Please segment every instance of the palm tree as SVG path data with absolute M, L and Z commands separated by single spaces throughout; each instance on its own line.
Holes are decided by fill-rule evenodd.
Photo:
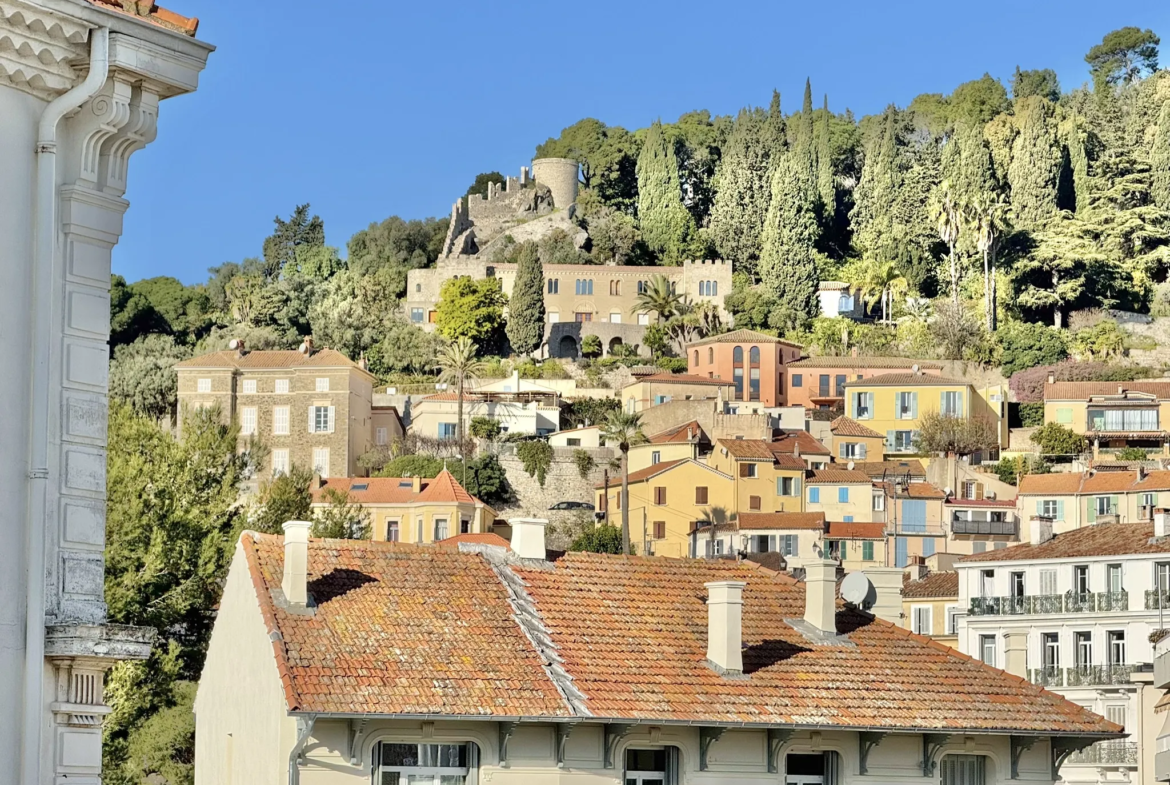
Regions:
M 477 379 L 483 371 L 484 365 L 476 357 L 476 346 L 468 337 L 461 337 L 446 344 L 439 352 L 438 361 L 441 369 L 440 382 L 456 384 L 458 401 L 457 436 L 460 453 L 464 466 L 464 483 L 466 480 L 466 457 L 464 453 L 464 390 L 466 382 Z
M 638 294 L 636 302 L 636 313 L 655 313 L 659 320 L 666 320 L 681 312 L 683 305 L 683 298 L 678 295 L 669 279 L 661 273 L 652 277 Z
M 866 265 L 858 283 L 868 308 L 872 308 L 876 302 L 881 300 L 882 322 L 888 321 L 892 313 L 892 308 L 895 295 L 907 292 L 909 288 L 908 282 L 894 261 L 884 261 L 870 260 Z
M 986 321 L 988 330 L 994 331 L 997 326 L 996 282 L 995 255 L 1000 241 L 1009 229 L 1008 203 L 1003 195 L 980 194 L 970 206 L 968 220 L 975 232 L 977 246 L 983 257 Z
M 628 453 L 631 446 L 645 442 L 646 438 L 642 430 L 641 414 L 619 411 L 610 413 L 602 429 L 602 437 L 605 442 L 617 442 L 621 455 L 622 489 L 621 501 L 623 554 L 630 555 L 629 509 L 630 505 L 628 481 L 629 474 L 628 465 Z
M 959 270 L 958 263 L 955 253 L 955 245 L 958 239 L 960 231 L 960 210 L 949 181 L 944 179 L 935 195 L 933 211 L 939 236 L 942 241 L 948 245 L 949 253 L 952 301 L 957 304 L 959 300 Z

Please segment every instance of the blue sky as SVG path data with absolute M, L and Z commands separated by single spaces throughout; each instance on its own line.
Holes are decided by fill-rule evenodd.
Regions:
M 287 215 L 297 203 L 309 201 L 325 221 L 328 242 L 343 249 L 353 232 L 396 213 L 409 219 L 445 214 L 479 171 L 517 174 L 539 143 L 587 115 L 632 129 L 699 108 L 726 115 L 745 105 L 767 105 L 773 86 L 781 90 L 786 110 L 798 108 L 805 77 L 811 77 L 816 101 L 827 92 L 834 111 L 850 108 L 859 116 L 879 111 L 891 101 L 903 106 L 921 92 L 944 92 L 987 71 L 1007 82 L 1015 66 L 1056 69 L 1065 90 L 1086 81 L 1083 54 L 1109 30 L 1130 24 L 1152 29 L 1164 38 L 1163 63 L 1170 62 L 1170 2 L 1145 0 L 1123 3 L 985 0 L 977 5 L 847 0 L 829 3 L 753 2 L 595 2 L 589 3 L 344 0 L 163 0 L 164 6 L 201 19 L 200 38 L 217 45 L 196 94 L 163 102 L 158 140 L 132 159 L 125 233 L 114 254 L 114 271 L 131 280 L 167 274 L 189 283 L 204 281 L 209 266 L 257 255 L 276 215 Z

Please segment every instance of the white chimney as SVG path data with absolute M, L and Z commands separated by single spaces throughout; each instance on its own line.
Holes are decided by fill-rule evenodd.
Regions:
M 707 660 L 722 673 L 741 674 L 743 669 L 742 656 L 742 592 L 747 583 L 740 581 L 718 581 L 704 584 L 708 591 L 708 639 Z
M 511 548 L 520 558 L 545 560 L 547 557 L 545 541 L 545 533 L 548 523 L 548 519 L 524 518 L 514 518 L 509 521 L 512 528 L 511 541 Z
M 926 577 L 929 572 L 927 565 L 923 562 L 919 563 L 918 562 L 907 565 L 905 571 L 909 576 L 910 580 L 916 581 L 921 580 Z
M 824 633 L 831 635 L 836 635 L 836 578 L 837 562 L 826 559 L 814 559 L 805 563 L 805 585 L 806 605 L 804 620 L 809 624 Z
M 285 550 L 283 578 L 281 587 L 287 601 L 291 605 L 304 607 L 307 603 L 308 542 L 311 523 L 303 521 L 290 521 L 283 525 Z
M 1170 510 L 1161 507 L 1153 509 L 1154 537 L 1163 537 L 1170 536 Z
M 1022 631 L 1004 633 L 1005 649 L 1005 663 L 1004 670 L 1013 675 L 1023 678 L 1027 678 L 1027 631 Z
M 900 626 L 902 621 L 903 611 L 902 601 L 903 569 L 895 567 L 876 567 L 865 569 L 864 573 L 873 585 L 876 599 L 870 611 L 877 617 Z
M 1030 532 L 1029 541 L 1031 545 L 1037 546 L 1047 542 L 1053 538 L 1053 523 L 1052 519 L 1041 516 L 1032 516 L 1030 520 Z

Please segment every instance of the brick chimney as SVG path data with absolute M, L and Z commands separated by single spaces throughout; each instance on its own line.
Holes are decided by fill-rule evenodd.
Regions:
M 740 581 L 721 581 L 704 584 L 708 591 L 708 638 L 707 659 L 721 674 L 742 675 L 742 592 L 747 583 Z
M 513 518 L 508 521 L 512 527 L 511 548 L 520 558 L 545 560 L 547 556 L 545 539 L 548 520 L 533 518 Z
M 836 613 L 836 582 L 837 562 L 827 559 L 814 559 L 805 563 L 805 586 L 806 606 L 803 620 L 826 635 L 833 635 L 837 633 L 835 617 Z
M 284 567 L 281 587 L 287 601 L 292 606 L 304 607 L 307 603 L 308 542 L 311 523 L 303 521 L 290 521 L 283 524 L 284 538 Z

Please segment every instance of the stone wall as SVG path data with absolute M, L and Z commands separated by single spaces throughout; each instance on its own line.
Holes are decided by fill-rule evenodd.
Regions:
M 566 322 L 546 324 L 544 349 L 547 357 L 562 359 L 577 359 L 580 355 L 581 340 L 588 335 L 596 335 L 602 340 L 603 356 L 609 356 L 616 344 L 639 345 L 639 356 L 650 357 L 650 351 L 642 345 L 646 327 L 642 325 L 594 321 L 595 322 Z
M 532 163 L 532 173 L 534 178 L 538 183 L 548 187 L 552 193 L 554 206 L 559 209 L 564 209 L 576 202 L 579 186 L 579 163 L 573 159 L 556 158 L 535 159 Z
M 587 450 L 594 458 L 597 465 L 587 478 L 582 478 L 574 460 L 574 453 L 578 448 L 554 448 L 554 455 L 546 477 L 545 485 L 541 487 L 536 478 L 528 475 L 521 460 L 510 450 L 502 450 L 499 459 L 518 502 L 497 511 L 501 518 L 520 517 L 559 518 L 555 511 L 550 512 L 549 508 L 561 501 L 576 501 L 594 503 L 594 487 L 603 481 L 603 471 L 614 454 L 610 449 Z
M 768 415 L 746 414 L 724 414 L 718 410 L 718 401 L 713 399 L 687 401 L 683 400 L 671 401 L 642 410 L 643 430 L 648 436 L 697 420 L 710 439 L 743 437 L 749 439 L 771 439 L 773 427 Z

